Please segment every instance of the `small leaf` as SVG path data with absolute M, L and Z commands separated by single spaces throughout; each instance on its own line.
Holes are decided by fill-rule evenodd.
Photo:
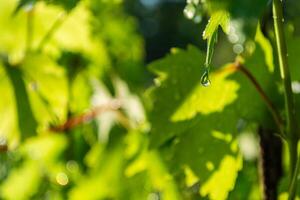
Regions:
M 225 11 L 218 11 L 213 13 L 203 33 L 203 39 L 207 40 L 207 51 L 205 65 L 205 70 L 201 78 L 201 84 L 206 87 L 210 85 L 209 74 L 211 68 L 211 64 L 214 50 L 214 47 L 217 41 L 218 37 L 218 27 L 221 26 L 224 32 L 227 33 L 229 28 L 229 14 Z
M 203 39 L 208 40 L 206 39 L 212 38 L 215 31 L 217 31 L 218 27 L 221 26 L 222 30 L 226 33 L 228 33 L 229 29 L 229 25 L 230 17 L 228 12 L 221 10 L 219 11 L 217 11 L 212 14 L 210 19 L 203 33 Z
M 211 68 L 211 64 L 214 50 L 214 47 L 217 41 L 218 34 L 218 30 L 215 30 L 215 31 L 212 36 L 208 39 L 207 53 L 206 56 L 205 67 L 204 71 L 205 70 L 201 78 L 201 84 L 206 87 L 210 85 L 209 73 Z

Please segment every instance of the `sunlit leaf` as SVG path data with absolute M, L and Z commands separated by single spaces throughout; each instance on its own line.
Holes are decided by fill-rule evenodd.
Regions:
M 228 33 L 229 29 L 229 13 L 228 13 L 225 11 L 217 11 L 212 14 L 208 23 L 203 33 L 203 39 L 208 39 L 212 37 L 214 32 L 217 31 L 219 26 L 221 26 L 223 31 L 226 33 Z
M 15 107 L 18 114 L 18 125 L 21 139 L 23 140 L 29 137 L 34 135 L 36 133 L 37 123 L 36 119 L 33 113 L 25 83 L 23 75 L 20 66 L 13 66 L 6 63 L 4 66 L 6 73 L 11 84 L 13 89 L 15 101 Z
M 236 150 L 234 139 L 235 135 L 238 131 L 239 123 L 244 120 L 247 123 L 262 123 L 268 126 L 272 127 L 274 122 L 270 117 L 270 114 L 265 103 L 250 80 L 241 72 L 235 69 L 233 64 L 229 64 L 221 69 L 212 72 L 212 79 L 214 83 L 206 89 L 199 84 L 199 63 L 203 57 L 194 47 L 189 47 L 187 51 L 179 50 L 173 50 L 174 53 L 159 61 L 154 62 L 150 65 L 150 69 L 158 75 L 155 87 L 150 90 L 150 96 L 153 100 L 149 116 L 152 124 L 151 133 L 151 143 L 153 147 L 162 146 L 166 161 L 174 174 L 178 174 L 184 168 L 188 167 L 195 176 L 199 178 L 200 183 L 206 185 L 213 175 L 215 170 L 221 166 L 225 155 L 232 155 L 234 159 Z M 265 62 L 264 53 L 257 44 L 254 54 L 245 58 L 244 64 L 249 71 L 254 74 L 262 88 L 270 95 L 278 95 L 272 81 L 274 80 Z M 230 176 L 232 181 L 229 185 L 224 182 L 226 189 L 219 193 L 215 189 L 209 190 L 199 188 L 203 195 L 208 195 L 216 199 L 221 198 L 226 198 L 229 191 L 233 189 L 236 177 L 240 167 L 237 167 L 234 173 Z M 245 107 L 250 98 L 255 99 L 249 106 Z
M 18 199 L 29 199 L 38 191 L 39 185 L 41 182 L 41 172 L 38 166 L 35 161 L 29 161 L 25 163 L 20 167 L 21 168 L 16 169 L 11 173 L 9 177 L 0 188 L 1 192 L 1 197 L 7 199 L 12 200 L 17 198 Z

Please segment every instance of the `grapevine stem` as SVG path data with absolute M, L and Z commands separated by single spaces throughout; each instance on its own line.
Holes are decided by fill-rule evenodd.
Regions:
M 293 176 L 290 183 L 289 193 L 290 195 L 289 194 L 289 199 L 293 199 L 291 198 L 295 197 L 296 192 L 296 188 L 297 184 L 296 184 L 299 171 L 300 165 L 300 156 L 298 156 L 298 158 L 294 172 Z
M 236 61 L 230 68 L 226 68 L 226 70 L 230 70 L 239 71 L 244 74 L 253 85 L 259 94 L 266 105 L 272 116 L 276 125 L 277 125 L 278 129 L 279 132 L 281 137 L 286 138 L 286 135 L 284 131 L 283 125 L 283 121 L 281 118 L 279 113 L 274 105 L 270 99 L 264 91 L 261 86 L 255 78 L 247 68 L 238 61 Z
M 276 124 L 279 130 L 281 136 L 284 138 L 286 137 L 285 133 L 283 129 L 283 121 L 280 116 L 276 108 L 270 99 L 266 94 L 260 85 L 255 78 L 240 62 L 236 62 L 235 64 L 237 68 L 238 69 L 249 79 L 256 89 L 266 104 L 266 105 L 271 113 Z
M 296 165 L 297 159 L 297 144 L 298 142 L 297 127 L 295 115 L 295 108 L 293 95 L 292 91 L 290 74 L 289 69 L 287 57 L 287 49 L 285 41 L 283 22 L 284 21 L 283 14 L 283 8 L 282 1 L 278 0 L 273 0 L 273 14 L 276 43 L 278 56 L 280 71 L 281 78 L 283 83 L 284 91 L 285 104 L 285 108 L 287 123 L 287 132 L 289 148 L 290 156 L 290 175 L 291 173 L 290 180 L 290 192 L 289 199 L 292 200 L 295 198 L 296 186 L 296 181 L 293 181 L 293 176 L 295 172 Z
M 81 115 L 69 118 L 64 124 L 56 126 L 50 127 L 49 131 L 58 132 L 64 132 L 69 130 L 77 126 L 82 124 L 95 118 L 102 113 L 112 111 L 116 112 L 119 123 L 127 129 L 130 129 L 131 127 L 130 123 L 126 116 L 120 111 L 121 107 L 122 106 L 120 101 L 116 99 L 108 103 L 108 104 L 96 107 L 92 109 L 92 110 Z
M 2 153 L 6 153 L 8 151 L 8 147 L 7 144 L 4 144 L 0 145 L 0 155 Z

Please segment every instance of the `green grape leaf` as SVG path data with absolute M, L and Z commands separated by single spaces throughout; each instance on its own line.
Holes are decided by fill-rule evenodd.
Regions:
M 173 172 L 185 166 L 189 167 L 203 183 L 210 177 L 214 170 L 218 168 L 222 159 L 225 154 L 232 155 L 236 153 L 231 149 L 232 135 L 236 122 L 228 120 L 222 120 L 222 116 L 218 113 L 224 111 L 225 107 L 232 104 L 236 100 L 239 87 L 235 81 L 230 81 L 226 79 L 231 73 L 212 74 L 212 79 L 217 83 L 208 88 L 201 87 L 199 83 L 199 78 L 197 75 L 200 71 L 198 62 L 194 62 L 196 57 L 198 61 L 204 60 L 204 56 L 195 47 L 189 47 L 187 51 L 175 50 L 173 54 L 162 60 L 154 63 L 150 65 L 150 69 L 160 75 L 157 79 L 157 88 L 153 88 L 150 93 L 153 100 L 153 109 L 149 116 L 152 123 L 151 145 L 155 147 L 162 144 L 176 135 L 181 135 L 172 144 L 170 148 L 173 152 L 169 150 L 166 157 L 168 165 L 171 166 Z M 227 119 L 231 119 L 230 115 L 235 116 L 234 112 L 227 110 Z M 215 94 L 220 94 L 222 90 L 222 97 L 219 97 Z M 207 195 L 204 190 L 203 194 Z
M 197 117 L 204 118 L 214 114 L 228 113 L 233 118 L 227 118 L 235 123 L 240 118 L 244 118 L 248 120 L 257 122 L 264 119 L 269 114 L 263 101 L 250 81 L 240 72 L 233 73 L 234 71 L 226 70 L 226 67 L 218 73 L 213 73 L 212 78 L 216 83 L 209 88 L 205 88 L 201 87 L 198 74 L 200 73 L 199 63 L 204 62 L 204 56 L 195 47 L 189 47 L 187 51 L 175 49 L 172 54 L 149 65 L 150 70 L 157 74 L 156 83 L 156 87 L 149 90 L 149 94 L 152 99 L 152 107 L 149 118 L 152 123 L 152 134 L 151 145 L 158 146 L 178 134 L 193 126 Z M 258 80 L 269 96 L 277 95 L 276 89 L 271 86 L 273 80 L 265 64 L 264 54 L 258 45 L 254 55 L 246 59 L 245 65 L 248 69 Z M 247 104 L 250 96 L 258 100 L 251 103 L 251 108 L 242 106 L 243 104 Z M 266 112 L 256 112 L 255 109 Z M 232 128 L 227 131 L 232 133 Z M 232 113 L 236 113 L 235 117 Z M 231 123 L 223 123 L 229 125 Z M 199 114 L 204 116 L 198 116 Z
M 158 76 L 155 81 L 156 86 L 150 89 L 148 95 L 153 100 L 149 107 L 149 119 L 152 125 L 151 130 L 151 139 L 150 144 L 152 147 L 160 147 L 164 153 L 166 161 L 174 174 L 177 174 L 187 167 L 199 179 L 201 186 L 209 185 L 207 189 L 201 187 L 200 193 L 215 199 L 219 198 L 209 182 L 214 182 L 209 178 L 222 175 L 212 175 L 223 171 L 221 166 L 228 164 L 222 164 L 224 156 L 229 156 L 234 160 L 238 159 L 235 146 L 235 136 L 238 131 L 240 122 L 265 124 L 263 125 L 267 127 L 274 128 L 274 123 L 265 103 L 250 80 L 241 72 L 236 70 L 232 63 L 212 72 L 211 76 L 214 83 L 209 88 L 201 87 L 199 77 L 196 75 L 200 73 L 199 65 L 204 59 L 204 55 L 194 47 L 189 47 L 186 51 L 175 49 L 172 50 L 172 54 L 163 59 L 150 64 L 150 69 Z M 265 52 L 261 49 L 260 44 L 255 43 L 255 51 L 252 56 L 245 57 L 244 67 L 255 77 L 262 88 L 271 99 L 278 99 L 278 93 L 273 76 L 273 72 L 268 68 L 265 58 Z M 224 180 L 224 189 L 221 193 L 223 198 L 234 186 L 234 181 L 240 168 L 236 161 L 230 161 L 228 165 L 236 166 L 235 171 L 228 179 L 228 188 Z M 249 99 L 252 99 L 250 106 L 243 106 L 249 104 Z M 214 171 L 220 168 L 220 172 Z
M 192 91 L 198 86 L 200 86 L 200 78 L 198 75 L 201 71 L 200 66 L 199 68 L 200 63 L 204 62 L 204 55 L 198 51 L 195 47 L 189 47 L 187 51 L 183 51 L 178 49 L 173 49 L 173 53 L 164 59 L 156 61 L 149 66 L 150 70 L 159 75 L 156 79 L 156 86 L 150 90 L 150 97 L 152 100 L 152 109 L 149 117 L 152 124 L 152 133 L 151 146 L 159 146 L 169 139 L 187 129 L 191 123 L 183 120 L 173 123 L 171 119 L 179 107 L 188 96 L 192 96 Z M 201 98 L 205 101 L 212 101 L 209 99 Z M 197 57 L 197 62 L 193 59 Z M 194 100 L 198 100 L 196 96 Z
M 238 171 L 242 168 L 242 159 L 241 157 L 237 157 L 231 156 L 226 155 L 220 164 L 220 167 L 212 176 L 203 186 L 201 186 L 200 192 L 202 196 L 206 196 L 208 195 L 212 200 L 227 199 L 228 197 L 228 191 L 230 191 L 234 188 L 236 179 L 238 175 Z
M 259 183 L 259 178 L 257 172 L 257 166 L 255 162 L 248 162 L 244 161 L 243 165 L 243 169 L 239 172 L 235 187 L 229 194 L 228 199 L 243 199 L 248 200 L 257 199 L 261 199 L 261 193 Z

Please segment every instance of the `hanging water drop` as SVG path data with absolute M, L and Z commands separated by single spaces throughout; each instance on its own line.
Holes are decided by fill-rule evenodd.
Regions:
M 190 4 L 188 4 L 185 8 L 183 12 L 184 12 L 184 14 L 188 19 L 192 19 L 195 15 L 196 11 L 196 7 L 195 9 L 194 5 Z
M 205 88 L 206 87 L 210 86 L 211 82 L 209 79 L 209 70 L 207 69 L 206 68 L 201 78 L 201 86 L 202 84 Z
M 205 87 L 209 87 L 211 84 L 210 80 L 208 79 L 200 83 Z

